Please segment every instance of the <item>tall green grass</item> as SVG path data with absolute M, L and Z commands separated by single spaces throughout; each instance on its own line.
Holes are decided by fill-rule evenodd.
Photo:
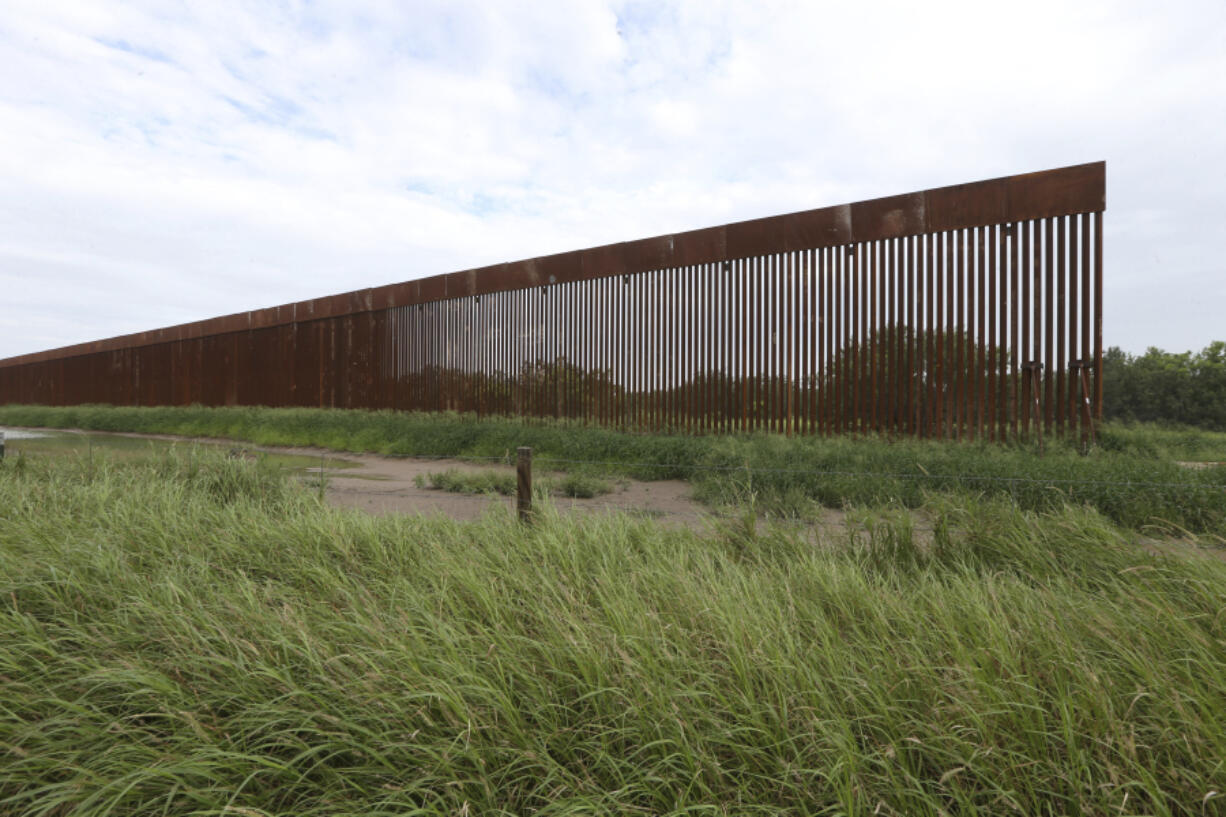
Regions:
M 1109 426 L 1100 432 L 1100 445 L 1087 456 L 1080 455 L 1077 440 L 1050 440 L 1043 458 L 1029 445 L 839 437 L 785 437 L 768 434 L 706 436 L 634 434 L 568 422 L 534 422 L 445 414 L 307 409 L 169 407 L 161 408 L 0 406 L 0 424 L 170 433 L 245 440 L 267 445 L 310 445 L 394 455 L 465 456 L 511 459 L 517 446 L 532 446 L 538 467 L 598 475 L 623 475 L 643 479 L 689 479 L 699 499 L 712 504 L 736 504 L 752 493 L 762 508 L 776 514 L 804 517 L 816 503 L 827 506 L 900 504 L 917 508 L 930 492 L 973 492 L 988 496 L 1006 496 L 1027 510 L 1052 510 L 1068 503 L 1089 505 L 1118 523 L 1134 528 L 1153 526 L 1226 535 L 1226 466 L 1191 471 L 1177 462 L 1186 459 L 1226 460 L 1226 434 L 1164 431 L 1150 427 Z
M 1214 557 L 1150 555 L 1092 510 L 1074 506 L 1030 514 L 1003 500 L 937 499 L 933 542 L 918 547 L 902 511 L 867 512 L 856 530 L 817 544 L 778 527 L 703 535 L 619 516 L 566 518 L 544 511 L 532 527 L 499 512 L 473 524 L 418 517 L 375 518 L 329 508 L 259 464 L 190 452 L 146 462 L 8 459 L 0 468 L 0 813 L 97 815 L 816 814 L 1220 814 L 1226 771 L 1226 566 Z

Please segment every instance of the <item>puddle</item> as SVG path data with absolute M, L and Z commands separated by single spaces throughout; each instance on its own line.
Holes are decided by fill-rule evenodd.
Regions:
M 0 434 L 3 434 L 5 440 L 34 439 L 42 438 L 52 436 L 49 432 L 34 431 L 11 429 L 0 427 Z

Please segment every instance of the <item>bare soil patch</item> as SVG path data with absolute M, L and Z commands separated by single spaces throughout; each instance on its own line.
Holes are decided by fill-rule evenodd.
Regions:
M 398 513 L 439 513 L 457 519 L 474 519 L 495 506 L 514 507 L 514 497 L 457 494 L 417 487 L 416 480 L 431 473 L 451 469 L 466 472 L 496 470 L 514 473 L 512 466 L 476 464 L 466 460 L 394 458 L 371 455 L 345 455 L 344 459 L 357 463 L 359 467 L 326 472 L 326 494 L 329 501 L 338 506 L 351 507 L 377 514 Z M 690 485 L 680 481 L 641 482 L 624 479 L 616 481 L 613 493 L 589 499 L 555 498 L 548 500 L 562 512 L 638 512 L 669 522 L 681 524 L 702 523 L 706 510 L 691 498 Z M 288 449 L 297 453 L 307 453 L 312 449 Z M 533 478 L 543 478 L 548 473 L 537 471 Z

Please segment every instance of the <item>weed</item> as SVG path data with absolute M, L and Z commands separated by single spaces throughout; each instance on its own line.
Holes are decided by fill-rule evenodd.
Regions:
M 556 496 L 588 499 L 607 494 L 612 492 L 613 486 L 608 482 L 589 474 L 573 473 L 555 478 L 547 478 L 545 483 L 550 494 Z
M 517 493 L 517 476 L 513 473 L 493 470 L 467 471 L 450 469 L 440 472 L 432 472 L 426 475 L 417 475 L 413 481 L 418 488 L 428 488 L 463 494 L 492 494 L 511 496 Z M 612 486 L 606 481 L 585 474 L 572 474 L 559 477 L 547 477 L 535 481 L 534 487 L 539 494 L 576 498 L 591 498 L 612 492 Z
M 517 479 L 514 473 L 489 470 L 471 472 L 454 469 L 448 469 L 441 472 L 431 472 L 415 484 L 421 486 L 453 493 L 470 494 L 496 494 L 506 496 L 516 495 L 517 487 Z

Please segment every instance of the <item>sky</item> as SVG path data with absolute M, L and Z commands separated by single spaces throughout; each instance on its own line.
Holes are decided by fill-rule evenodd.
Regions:
M 283 0 L 193 3 L 4 0 L 0 21 L 0 358 L 481 265 L 952 184 L 1099 160 L 1107 161 L 1104 342 L 1130 351 L 1199 349 L 1226 334 L 1226 2 L 1148 2 L 752 2 L 393 2 L 389 0 Z

